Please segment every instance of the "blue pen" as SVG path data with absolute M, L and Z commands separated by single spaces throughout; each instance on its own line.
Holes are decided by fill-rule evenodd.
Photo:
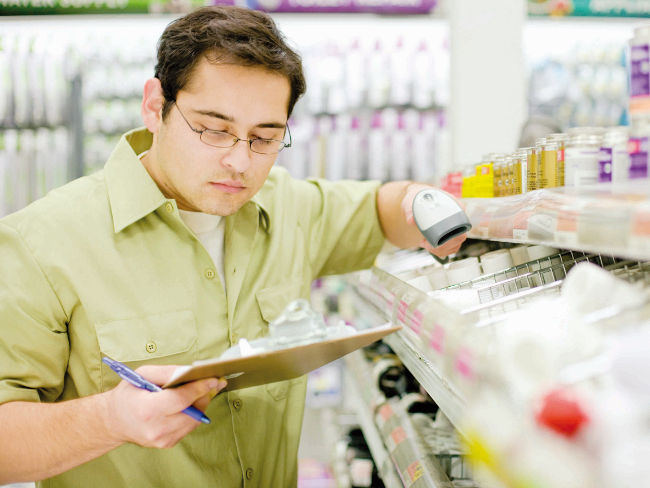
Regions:
M 162 391 L 162 388 L 150 382 L 122 363 L 111 359 L 107 357 L 103 357 L 102 360 L 106 364 L 125 381 L 138 388 L 153 392 L 157 392 Z M 212 421 L 201 411 L 193 406 L 191 406 L 184 409 L 182 412 L 196 420 L 206 424 L 208 424 Z

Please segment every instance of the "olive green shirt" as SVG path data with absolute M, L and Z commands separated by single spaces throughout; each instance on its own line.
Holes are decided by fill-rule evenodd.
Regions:
M 216 357 L 241 338 L 252 339 L 267 335 L 268 325 L 292 299 L 309 297 L 311 281 L 318 276 L 348 272 L 370 266 L 384 241 L 376 210 L 377 182 L 294 181 L 283 168 L 274 168 L 260 192 L 226 221 L 224 252 L 225 290 L 208 252 L 181 219 L 175 201 L 165 198 L 136 155 L 151 147 L 152 135 L 142 128 L 124 135 L 102 171 L 69 183 L 0 222 L 0 403 L 12 401 L 57 402 L 106 391 L 115 387 L 120 379 L 100 361 L 104 354 L 135 368 L 145 364 L 187 364 L 196 360 Z M 39 484 L 48 487 L 93 487 L 275 487 L 296 486 L 297 456 L 307 381 L 303 378 L 219 394 L 206 410 L 213 423 L 200 426 L 173 448 L 161 450 L 126 444 L 85 464 Z

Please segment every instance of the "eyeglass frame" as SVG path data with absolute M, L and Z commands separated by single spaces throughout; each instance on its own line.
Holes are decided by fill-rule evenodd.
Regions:
M 226 149 L 234 147 L 238 142 L 243 141 L 247 142 L 249 146 L 249 150 L 254 153 L 267 156 L 271 155 L 278 154 L 285 148 L 291 147 L 292 143 L 291 133 L 288 124 L 284 125 L 289 136 L 289 141 L 287 144 L 282 140 L 261 138 L 255 139 L 246 139 L 240 138 L 229 132 L 209 129 L 199 130 L 192 126 L 183 113 L 175 100 L 171 100 L 181 116 L 191 130 L 199 135 L 201 142 L 211 147 Z M 233 143 L 229 146 L 217 146 L 208 143 L 203 140 L 202 136 L 204 132 L 213 133 L 218 133 L 227 134 L 233 138 Z M 277 152 L 267 153 L 261 153 L 252 149 L 252 143 L 258 140 L 275 141 L 283 144 Z

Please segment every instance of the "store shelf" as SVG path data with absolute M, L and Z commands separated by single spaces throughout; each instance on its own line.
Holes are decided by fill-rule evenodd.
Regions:
M 543 189 L 516 196 L 485 199 L 465 199 L 466 211 L 473 225 L 469 237 L 505 242 L 546 245 L 562 249 L 569 249 L 641 260 L 650 260 L 650 187 L 646 181 L 632 181 L 618 184 L 603 184 L 586 187 L 568 187 Z
M 463 434 L 461 421 L 464 419 L 466 403 L 464 399 L 454 386 L 447 381 L 437 366 L 428 359 L 417 339 L 413 338 L 411 330 L 402 330 L 388 336 L 384 340 L 395 352 L 400 358 L 404 364 L 435 401 L 439 407 L 459 432 Z
M 395 487 L 451 488 L 451 483 L 439 461 L 428 451 L 424 450 L 416 428 L 406 410 L 404 401 L 410 402 L 422 397 L 418 394 L 403 398 L 395 397 L 387 399 L 367 378 L 372 377 L 371 368 L 361 352 L 357 351 L 346 357 L 346 363 L 350 374 L 346 375 L 349 389 L 358 394 L 350 395 L 359 419 L 359 423 L 367 442 L 381 478 L 388 488 Z
M 619 425 L 598 410 L 604 405 L 626 402 L 631 412 L 637 407 L 612 386 L 612 359 L 626 336 L 628 349 L 650 337 L 650 263 L 611 256 L 611 246 L 604 255 L 569 250 L 428 293 L 408 283 L 415 276 L 424 276 L 439 264 L 428 264 L 422 253 L 398 251 L 389 259 L 379 259 L 380 266 L 349 279 L 361 303 L 359 313 L 377 309 L 394 324 L 401 324 L 404 328 L 384 339 L 459 431 L 483 476 L 478 481 L 490 486 L 490 478 L 511 487 L 544 486 L 552 488 L 618 486 L 616 478 L 624 475 L 633 481 L 640 471 L 639 456 L 630 451 L 632 475 L 616 460 L 636 444 L 635 453 L 642 445 L 643 424 L 621 423 L 621 431 L 612 436 L 612 425 Z M 588 413 L 590 445 L 561 432 L 561 428 L 541 424 L 539 407 L 554 394 Z M 553 367 L 543 381 L 532 364 L 541 359 L 540 368 Z M 570 285 L 564 280 L 578 267 Z M 638 206 L 624 202 L 626 209 L 638 210 Z M 567 469 L 553 470 L 559 462 Z M 456 292 L 463 301 L 451 300 Z M 568 301 L 569 289 L 575 303 Z M 529 352 L 522 356 L 519 347 Z
M 367 399 L 367 395 L 360 394 L 348 395 L 358 416 L 358 420 L 380 476 L 387 488 L 397 488 L 403 486 L 374 421 L 374 411 Z M 350 374 L 344 375 L 348 391 L 359 392 L 368 391 L 369 383 L 362 380 L 364 373 L 364 359 L 361 352 L 355 351 L 344 358 Z

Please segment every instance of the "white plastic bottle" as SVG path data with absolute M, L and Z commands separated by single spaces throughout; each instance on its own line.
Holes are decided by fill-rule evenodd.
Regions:
M 369 56 L 369 60 L 368 65 L 369 69 L 368 76 L 369 83 L 368 100 L 368 105 L 372 108 L 378 109 L 387 106 L 388 102 L 391 85 L 390 72 L 390 67 L 388 59 L 382 45 L 381 41 L 377 40 L 373 49 Z
M 352 110 L 358 110 L 364 105 L 368 88 L 368 81 L 367 74 L 366 59 L 360 45 L 359 39 L 354 39 L 346 53 L 344 61 L 345 67 L 345 91 L 347 98 L 347 106 Z
M 331 130 L 327 142 L 325 175 L 327 179 L 334 181 L 344 179 L 345 177 L 346 160 L 345 141 L 345 128 L 349 123 L 346 116 L 331 116 Z
M 349 129 L 346 134 L 345 141 L 346 154 L 347 158 L 346 171 L 346 178 L 350 179 L 361 180 L 367 177 L 364 155 L 367 154 L 365 144 L 365 137 L 361 127 L 361 120 L 356 114 L 350 118 Z
M 404 115 L 402 112 L 398 112 L 392 125 L 392 129 L 389 134 L 391 156 L 390 158 L 389 171 L 390 179 L 394 181 L 405 180 L 410 178 L 410 169 L 411 151 L 409 137 L 406 128 Z
M 368 135 L 368 178 L 383 181 L 388 180 L 388 155 L 389 151 L 387 145 L 387 140 L 382 117 L 382 112 L 377 111 L 373 114 Z
M 414 55 L 412 67 L 413 73 L 413 79 L 411 100 L 414 107 L 421 109 L 431 108 L 434 103 L 434 81 L 436 76 L 434 62 L 434 57 L 428 45 L 425 41 L 421 41 Z
M 412 76 L 412 68 L 413 64 L 412 53 L 405 44 L 404 39 L 399 37 L 396 44 L 389 53 L 390 69 L 390 104 L 393 106 L 405 106 L 409 104 L 411 96 Z

